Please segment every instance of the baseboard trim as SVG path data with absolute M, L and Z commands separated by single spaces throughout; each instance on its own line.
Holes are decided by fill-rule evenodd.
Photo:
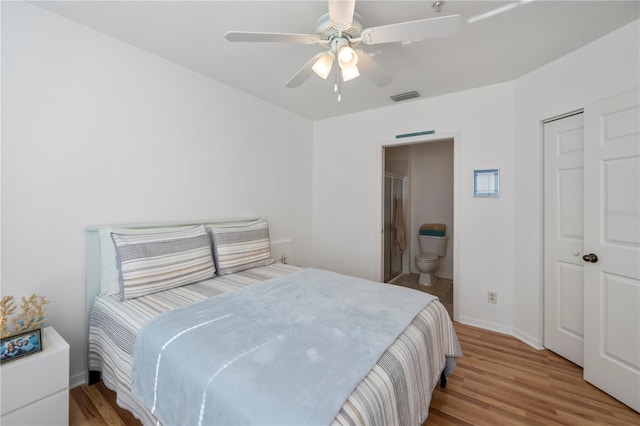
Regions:
M 460 316 L 459 321 L 460 323 L 471 326 L 512 336 L 537 350 L 541 350 L 545 349 L 542 341 L 520 330 L 504 324 L 488 321 L 475 319 L 470 317 Z
M 70 376 L 69 380 L 69 384 L 70 388 L 74 388 L 82 385 L 87 383 L 87 374 L 86 372 L 82 372 Z
M 532 347 L 538 350 L 542 350 L 546 348 L 544 348 L 544 344 L 542 340 L 534 337 L 523 331 L 518 329 L 513 329 L 513 336 Z
M 453 282 L 453 274 L 447 272 L 440 274 L 441 273 L 436 274 L 437 277 L 445 279 L 452 280 Z
M 463 324 L 488 330 L 516 337 L 513 335 L 513 328 L 505 324 L 492 322 L 464 316 L 460 316 L 458 321 Z

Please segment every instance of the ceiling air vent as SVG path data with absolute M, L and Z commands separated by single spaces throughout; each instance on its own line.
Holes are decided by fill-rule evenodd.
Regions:
M 409 91 L 411 92 L 407 92 L 391 96 L 390 98 L 395 102 L 398 102 L 410 99 L 419 97 L 421 95 L 416 91 Z

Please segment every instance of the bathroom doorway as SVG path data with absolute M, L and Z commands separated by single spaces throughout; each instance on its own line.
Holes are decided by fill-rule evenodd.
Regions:
M 448 138 L 409 144 L 383 147 L 385 182 L 387 175 L 403 176 L 405 181 L 403 207 L 405 232 L 405 247 L 402 253 L 402 273 L 395 275 L 384 274 L 385 282 L 412 288 L 438 296 L 453 318 L 454 284 L 454 201 L 455 197 L 454 148 L 454 139 Z M 434 273 L 436 280 L 431 286 L 418 284 L 420 272 L 415 263 L 415 258 L 420 252 L 418 240 L 421 225 L 434 223 L 445 225 L 448 242 L 445 256 L 439 257 L 439 264 Z M 394 213 L 383 206 L 383 224 L 392 223 L 398 221 Z M 383 265 L 388 265 L 395 250 L 388 251 L 386 246 L 383 250 Z M 386 234 L 388 230 L 384 229 L 385 241 L 396 242 Z

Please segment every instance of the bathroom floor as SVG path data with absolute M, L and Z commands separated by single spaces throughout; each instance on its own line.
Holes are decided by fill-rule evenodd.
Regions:
M 431 286 L 422 285 L 418 283 L 419 274 L 404 274 L 394 280 L 393 284 L 403 286 L 428 293 L 438 297 L 447 310 L 451 318 L 453 318 L 453 284 L 452 280 L 444 278 L 438 278 L 436 283 Z

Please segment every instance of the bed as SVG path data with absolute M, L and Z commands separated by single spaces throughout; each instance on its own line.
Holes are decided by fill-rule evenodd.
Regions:
M 424 293 L 405 289 L 399 295 L 393 286 L 272 261 L 267 221 L 250 218 L 244 219 L 137 225 L 92 226 L 86 229 L 87 255 L 88 359 L 90 383 L 101 378 L 105 385 L 116 392 L 118 404 L 133 413 L 144 424 L 321 424 L 420 425 L 426 420 L 433 390 L 439 381 L 443 387 L 462 353 L 448 313 L 438 299 L 420 299 Z M 174 341 L 182 343 L 197 328 L 220 334 L 194 337 L 196 344 L 208 343 L 202 354 L 204 363 L 194 375 L 185 369 L 196 362 L 191 348 L 188 356 L 170 358 Z M 286 310 L 291 317 L 281 321 L 275 338 L 257 335 L 262 325 Z M 189 320 L 205 311 L 220 311 L 216 320 L 206 320 L 207 326 L 179 325 L 178 319 Z M 169 279 L 150 280 L 138 271 L 140 261 Z M 353 326 L 346 326 L 340 312 L 367 311 Z M 310 293 L 321 293 L 324 301 L 305 304 L 300 312 L 294 310 Z M 186 402 L 197 399 L 189 395 L 195 389 L 202 390 L 202 405 L 187 409 Z M 300 317 L 307 327 L 319 322 L 318 331 L 291 331 Z M 340 335 L 344 349 L 334 343 L 313 343 L 329 334 Z M 299 290 L 305 292 L 291 297 L 298 302 L 280 308 L 276 302 Z M 178 383 L 163 393 L 162 386 L 171 374 L 179 374 Z M 240 355 L 226 354 L 227 349 L 246 339 L 250 348 L 238 348 Z M 154 325 L 157 332 L 169 333 L 158 344 L 149 337 Z M 165 247 L 168 237 L 175 236 L 178 255 Z M 280 345 L 297 339 L 305 351 Z M 243 326 L 240 321 L 258 311 L 266 317 L 255 317 Z M 224 310 L 236 305 L 242 310 L 229 315 Z M 171 417 L 173 412 L 184 407 L 184 417 Z M 261 368 L 249 374 L 256 359 Z M 203 384 L 194 382 L 200 376 L 210 379 Z M 384 304 L 374 308 L 375 298 L 384 300 Z M 235 402 L 228 401 L 235 392 L 241 400 Z M 209 329 L 213 323 L 220 324 L 221 330 Z M 197 239 L 198 248 L 185 247 Z M 272 356 L 274 342 L 278 348 L 277 357 Z M 336 297 L 341 290 L 354 294 Z M 205 396 L 216 399 L 205 405 Z M 223 367 L 212 365 L 217 357 Z M 157 353 L 144 352 L 158 346 Z M 338 323 L 325 323 L 325 316 Z M 278 368 L 293 368 L 292 374 Z M 369 306 L 368 292 L 374 294 Z M 348 357 L 336 363 L 337 356 Z M 349 306 L 347 299 L 358 299 Z M 332 302 L 342 306 L 333 310 Z M 203 232 L 210 247 L 208 253 Z M 267 387 L 273 380 L 279 384 Z M 329 364 L 316 364 L 319 359 Z

